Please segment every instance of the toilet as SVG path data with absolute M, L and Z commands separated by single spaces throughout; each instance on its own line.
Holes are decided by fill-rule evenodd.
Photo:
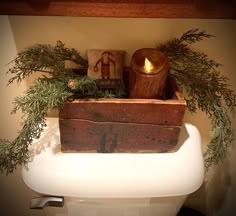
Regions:
M 203 182 L 204 176 L 204 168 L 201 142 L 201 138 L 198 130 L 195 126 L 185 122 L 182 127 L 178 143 L 178 149 L 172 153 L 105 153 L 62 153 L 60 150 L 60 140 L 58 122 L 58 118 L 47 118 L 47 127 L 43 132 L 39 140 L 35 140 L 30 150 L 33 154 L 32 160 L 28 163 L 27 167 L 22 169 L 22 177 L 26 185 L 32 190 L 40 194 L 39 200 L 58 198 L 61 207 L 54 207 L 55 202 L 51 202 L 52 206 L 40 206 L 42 202 L 34 202 L 32 208 L 42 208 L 38 211 L 44 211 L 45 215 L 52 216 L 124 216 L 173 216 L 177 214 L 189 194 L 197 190 Z

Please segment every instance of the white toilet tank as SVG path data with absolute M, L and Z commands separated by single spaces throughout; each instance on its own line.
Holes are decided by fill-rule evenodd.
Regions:
M 188 194 L 192 193 L 200 187 L 203 181 L 204 175 L 204 169 L 200 134 L 196 127 L 190 124 L 184 123 L 181 131 L 178 145 L 179 149 L 175 152 L 171 153 L 113 153 L 109 154 L 95 153 L 62 153 L 60 150 L 60 143 L 58 122 L 58 118 L 47 118 L 47 127 L 42 134 L 40 139 L 35 141 L 31 148 L 32 152 L 35 152 L 33 159 L 22 171 L 22 177 L 27 186 L 43 195 L 57 196 L 61 196 L 65 198 L 65 204 L 63 208 L 49 207 L 43 210 L 47 215 L 58 216 L 136 216 L 173 216 L 177 214 L 184 202 Z
M 45 208 L 44 212 L 48 215 L 59 216 L 69 215 L 70 216 L 172 216 L 176 215 L 185 200 L 186 196 L 175 196 L 177 197 L 155 198 L 79 198 L 65 197 L 65 205 L 63 208 L 49 207 Z

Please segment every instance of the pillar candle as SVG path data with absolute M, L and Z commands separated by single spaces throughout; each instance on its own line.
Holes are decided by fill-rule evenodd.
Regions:
M 169 67 L 168 64 L 168 59 L 166 55 L 160 51 L 156 49 L 150 48 L 145 48 L 136 50 L 132 57 L 131 62 L 129 80 L 129 97 L 132 98 L 155 99 L 162 99 L 165 89 L 167 76 Z

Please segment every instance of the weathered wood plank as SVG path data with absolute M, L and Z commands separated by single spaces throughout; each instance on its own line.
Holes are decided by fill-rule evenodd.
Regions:
M 168 152 L 173 150 L 177 143 L 178 135 L 180 131 L 180 127 L 168 126 L 163 126 L 151 124 L 147 125 L 147 124 L 120 123 L 116 122 L 94 122 L 83 120 L 64 119 L 60 119 L 61 142 L 62 146 L 62 152 L 92 152 L 111 153 L 115 152 L 117 153 L 134 152 L 138 153 L 157 152 Z
M 175 100 L 171 101 L 172 100 L 164 101 L 160 100 L 138 99 L 88 99 L 86 100 L 76 100 L 72 102 L 66 102 L 63 109 L 60 113 L 60 118 L 65 119 L 69 119 L 88 120 L 100 122 L 116 122 L 137 123 L 141 123 L 163 125 L 171 125 L 180 126 L 184 115 L 185 107 L 185 102 L 179 103 Z
M 29 15 L 52 16 L 69 16 L 92 17 L 133 17 L 140 18 L 138 17 L 147 18 L 208 18 L 235 19 L 236 15 L 235 4 L 234 0 L 216 1 L 211 0 L 207 1 L 199 0 L 195 1 L 191 0 L 170 0 L 166 1 L 160 0 L 100 0 L 96 1 L 92 0 L 40 0 L 42 1 L 34 0 L 2 0 L 0 3 L 0 14 L 13 15 Z

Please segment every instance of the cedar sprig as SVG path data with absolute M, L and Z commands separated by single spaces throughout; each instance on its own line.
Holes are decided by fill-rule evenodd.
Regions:
M 73 79 L 69 80 L 68 85 L 73 93 L 74 91 L 73 99 L 78 98 L 128 98 L 126 90 L 124 87 L 121 87 L 117 89 L 100 89 L 97 84 L 96 79 L 85 76 L 78 76 Z
M 125 88 L 122 88 L 118 89 L 111 89 L 103 90 L 99 90 L 96 92 L 96 96 L 94 97 L 103 98 L 127 98 L 128 96 L 127 92 Z
M 86 77 L 88 76 L 79 75 L 73 78 L 74 79 L 69 80 L 68 85 L 68 86 L 74 93 L 74 97 L 78 97 L 78 98 L 94 96 L 98 90 L 98 88 L 96 84 L 96 80 L 94 78 Z
M 180 38 L 176 38 L 157 48 L 163 51 L 168 56 L 170 63 L 170 73 L 184 90 L 186 100 L 188 109 L 192 112 L 196 112 L 197 109 L 199 109 L 207 114 L 211 121 L 212 126 L 211 141 L 205 153 L 205 164 L 206 170 L 210 167 L 224 160 L 227 154 L 230 145 L 234 138 L 231 122 L 231 117 L 234 117 L 236 113 L 236 96 L 234 92 L 230 87 L 228 83 L 228 78 L 220 73 L 219 68 L 222 65 L 210 58 L 204 53 L 192 50 L 189 45 L 207 38 L 211 38 L 213 36 L 197 29 L 193 29 L 183 34 Z
M 12 75 L 12 76 L 9 80 L 8 84 L 12 84 L 15 80 L 18 83 L 35 72 L 39 72 L 48 74 L 54 77 L 67 75 L 69 73 L 73 74 L 71 70 L 65 70 L 65 61 L 70 60 L 78 64 L 82 67 L 87 67 L 88 63 L 83 57 L 81 57 L 78 51 L 72 48 L 66 48 L 64 43 L 58 40 L 55 46 L 47 44 L 36 44 L 18 53 L 17 56 L 10 64 L 12 63 L 15 65 L 6 72 Z
M 25 95 L 16 97 L 13 102 L 14 106 L 12 113 L 13 114 L 20 110 L 22 113 L 22 127 L 15 140 L 11 141 L 3 139 L 0 139 L 0 172 L 12 173 L 16 169 L 17 165 L 26 165 L 30 157 L 30 153 L 28 147 L 32 144 L 35 139 L 39 139 L 42 132 L 46 126 L 46 117 L 48 112 L 55 110 L 59 110 L 63 107 L 65 100 L 72 100 L 76 98 L 103 97 L 121 97 L 125 93 L 121 90 L 99 90 L 94 79 L 92 79 L 86 76 L 74 75 L 67 75 L 63 77 L 55 77 L 51 78 L 45 77 L 39 78 L 35 80 L 33 85 L 26 91 Z M 76 92 L 69 87 L 68 84 L 71 80 L 75 81 L 77 89 Z
M 40 137 L 41 133 L 46 125 L 45 119 L 47 112 L 60 109 L 63 105 L 66 100 L 74 94 L 68 89 L 67 84 L 67 78 L 63 79 L 59 78 L 40 78 L 34 81 L 34 85 L 30 87 L 27 91 L 24 96 L 20 96 L 15 98 L 14 103 L 14 108 L 12 114 L 19 110 L 21 110 L 23 114 L 22 119 L 22 127 L 17 136 L 13 141 L 10 141 L 3 139 L 0 140 L 0 171 L 8 174 L 12 172 L 16 169 L 17 165 L 24 165 L 29 161 L 30 155 L 28 148 L 32 143 L 34 139 L 38 139 Z
M 197 29 L 191 29 L 188 31 L 182 34 L 182 35 L 179 39 L 175 39 L 179 42 L 177 43 L 183 43 L 183 42 L 185 43 L 192 44 L 200 41 L 206 38 L 216 37 L 213 35 L 209 34 L 204 31 L 199 31 L 199 29 L 195 28 Z

